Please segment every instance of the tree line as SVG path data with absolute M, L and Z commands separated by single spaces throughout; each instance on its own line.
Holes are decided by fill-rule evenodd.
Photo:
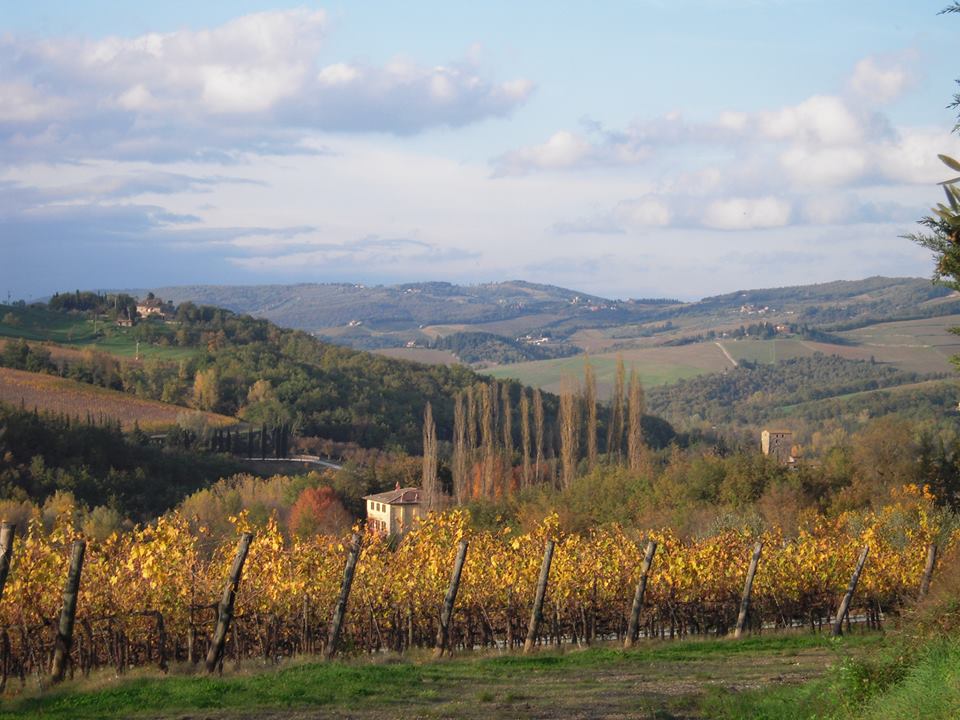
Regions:
M 651 430 L 660 448 L 673 438 L 672 429 L 660 420 L 645 415 L 645 395 L 637 373 L 632 369 L 628 377 L 623 360 L 619 357 L 612 396 L 605 405 L 598 401 L 595 372 L 587 359 L 583 384 L 566 377 L 559 398 L 547 397 L 540 390 L 493 381 L 471 385 L 454 395 L 453 438 L 445 460 L 449 465 L 449 483 L 444 483 L 440 473 L 440 449 L 432 406 L 427 403 L 423 425 L 423 464 L 422 489 L 427 507 L 440 507 L 455 501 L 459 505 L 476 499 L 497 500 L 540 484 L 569 489 L 578 475 L 593 471 L 598 465 L 619 466 L 639 471 L 646 463 L 648 447 L 645 426 Z

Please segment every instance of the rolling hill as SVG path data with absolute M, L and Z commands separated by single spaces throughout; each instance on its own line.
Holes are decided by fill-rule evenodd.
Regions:
M 960 313 L 960 295 L 925 279 L 872 277 L 864 280 L 738 291 L 690 302 L 667 299 L 609 299 L 565 288 L 517 281 L 466 286 L 437 282 L 382 286 L 323 284 L 248 286 L 186 286 L 153 289 L 158 296 L 178 302 L 205 303 L 268 319 L 281 326 L 305 330 L 329 341 L 360 349 L 376 349 L 415 346 L 429 349 L 450 335 L 493 334 L 512 342 L 530 342 L 546 338 L 547 346 L 574 346 L 593 353 L 686 342 L 711 332 L 720 333 L 758 322 L 789 323 L 834 331 L 847 331 L 881 321 L 931 318 Z M 526 360 L 523 353 L 508 353 L 490 343 L 489 357 L 479 358 L 480 364 Z M 461 338 L 460 344 L 480 345 L 480 339 Z
M 145 431 L 162 430 L 175 425 L 186 415 L 199 415 L 210 427 L 223 427 L 237 423 L 236 419 L 210 412 L 202 412 L 176 405 L 137 397 L 129 394 L 55 376 L 0 367 L 0 402 L 30 410 L 34 409 L 84 419 L 90 417 L 96 421 L 102 418 L 119 421 L 124 430 L 132 430 L 135 424 Z

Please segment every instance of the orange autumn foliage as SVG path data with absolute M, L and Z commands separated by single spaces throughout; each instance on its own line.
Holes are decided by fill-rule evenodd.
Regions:
M 340 535 L 350 526 L 352 518 L 331 487 L 324 486 L 313 488 L 306 488 L 299 496 L 292 507 L 289 516 L 288 527 L 291 534 L 298 537 L 308 537 L 318 535 Z

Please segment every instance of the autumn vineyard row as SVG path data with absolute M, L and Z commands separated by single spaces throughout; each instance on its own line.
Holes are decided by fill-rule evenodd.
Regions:
M 522 645 L 547 539 L 557 540 L 538 642 L 583 642 L 624 636 L 647 539 L 658 542 L 640 618 L 643 637 L 729 632 L 736 619 L 748 563 L 755 542 L 763 541 L 763 552 L 753 588 L 749 627 L 818 626 L 835 611 L 863 545 L 871 549 L 852 607 L 875 623 L 916 596 L 930 542 L 948 552 L 960 535 L 944 527 L 929 500 L 919 496 L 872 514 L 845 515 L 833 520 L 817 519 L 790 540 L 777 531 L 727 530 L 700 540 L 682 541 L 670 532 L 604 527 L 586 535 L 562 534 L 553 515 L 531 532 L 473 531 L 463 510 L 431 515 L 397 545 L 371 532 L 364 537 L 341 640 L 342 652 L 355 653 L 433 645 L 458 542 L 467 538 L 469 546 L 450 630 L 452 648 Z M 234 542 L 213 542 L 202 528 L 193 531 L 187 519 L 174 512 L 151 525 L 88 543 L 77 602 L 76 625 L 69 665 L 71 674 L 109 665 L 121 672 L 130 666 L 201 660 L 210 644 L 219 600 L 235 549 Z M 253 530 L 254 536 L 244 568 L 224 656 L 228 662 L 322 652 L 344 572 L 346 542 L 324 537 L 287 541 L 274 523 L 253 529 L 244 515 L 234 519 L 238 532 Z M 53 654 L 68 558 L 77 531 L 66 521 L 47 534 L 37 520 L 14 544 L 10 571 L 0 603 L 0 650 L 3 680 L 47 672 Z

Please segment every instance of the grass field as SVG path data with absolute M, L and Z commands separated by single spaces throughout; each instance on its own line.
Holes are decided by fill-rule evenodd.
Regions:
M 103 417 L 119 420 L 124 429 L 130 430 L 136 421 L 143 430 L 159 430 L 176 424 L 178 416 L 195 411 L 183 407 L 140 398 L 128 394 L 54 376 L 4 368 L 0 368 L 0 402 L 32 409 L 66 414 L 72 417 L 79 416 L 82 420 L 89 414 L 96 419 Z M 210 413 L 203 413 L 209 424 L 220 426 L 234 424 L 236 420 L 227 416 Z
M 710 372 L 720 372 L 732 366 L 715 343 L 698 343 L 684 346 L 647 348 L 626 350 L 620 353 L 628 372 L 635 367 L 644 386 L 660 385 Z M 581 356 L 506 365 L 482 371 L 498 378 L 512 378 L 554 393 L 560 390 L 562 377 L 569 376 L 582 381 L 585 357 Z M 597 379 L 598 393 L 601 397 L 609 396 L 615 380 L 617 352 L 589 356 Z
M 459 363 L 458 358 L 452 353 L 446 350 L 423 348 L 386 348 L 374 351 L 375 353 L 389 357 L 428 364 L 437 364 L 450 365 Z
M 822 676 L 829 666 L 853 654 L 861 654 L 883 642 L 879 635 L 854 635 L 835 642 L 819 635 L 758 636 L 737 642 L 729 639 L 643 642 L 630 652 L 611 647 L 561 651 L 543 650 L 529 657 L 512 654 L 431 661 L 422 656 L 365 658 L 331 663 L 299 663 L 280 670 L 234 671 L 227 662 L 224 678 L 135 676 L 119 679 L 107 674 L 67 684 L 59 689 L 8 700 L 0 708 L 0 718 L 131 718 L 142 717 L 319 718 L 514 718 L 519 717 L 610 718 L 704 718 L 704 706 L 746 692 L 794 687 Z
M 555 314 L 542 313 L 527 315 L 510 319 L 486 323 L 468 324 L 449 324 L 424 326 L 420 331 L 431 338 L 444 337 L 459 332 L 486 332 L 513 338 L 547 326 L 563 317 Z
M 607 397 L 611 391 L 617 355 L 622 356 L 628 370 L 635 366 L 646 386 L 663 384 L 706 373 L 726 370 L 731 366 L 720 349 L 721 345 L 735 360 L 769 363 L 821 353 L 856 360 L 873 360 L 891 364 L 902 370 L 922 373 L 953 372 L 950 356 L 960 354 L 960 337 L 949 332 L 949 328 L 960 325 L 960 316 L 946 316 L 938 318 L 877 324 L 839 334 L 852 344 L 846 345 L 822 343 L 791 337 L 768 340 L 745 339 L 698 343 L 673 347 L 643 347 L 591 355 L 590 360 L 597 376 L 599 396 Z M 553 392 L 560 391 L 562 377 L 569 376 L 582 380 L 584 360 L 582 356 L 506 365 L 482 371 L 498 378 L 511 378 Z M 604 347 L 602 335 L 581 335 L 581 340 Z
M 41 308 L 0 306 L 0 337 L 13 338 L 23 338 L 27 340 L 51 342 L 78 349 L 90 348 L 122 357 L 133 358 L 138 352 L 137 341 L 132 328 L 122 328 L 104 320 L 93 320 L 77 315 L 49 311 Z M 155 345 L 143 342 L 139 346 L 139 357 L 172 360 L 187 359 L 196 353 L 195 348 Z

